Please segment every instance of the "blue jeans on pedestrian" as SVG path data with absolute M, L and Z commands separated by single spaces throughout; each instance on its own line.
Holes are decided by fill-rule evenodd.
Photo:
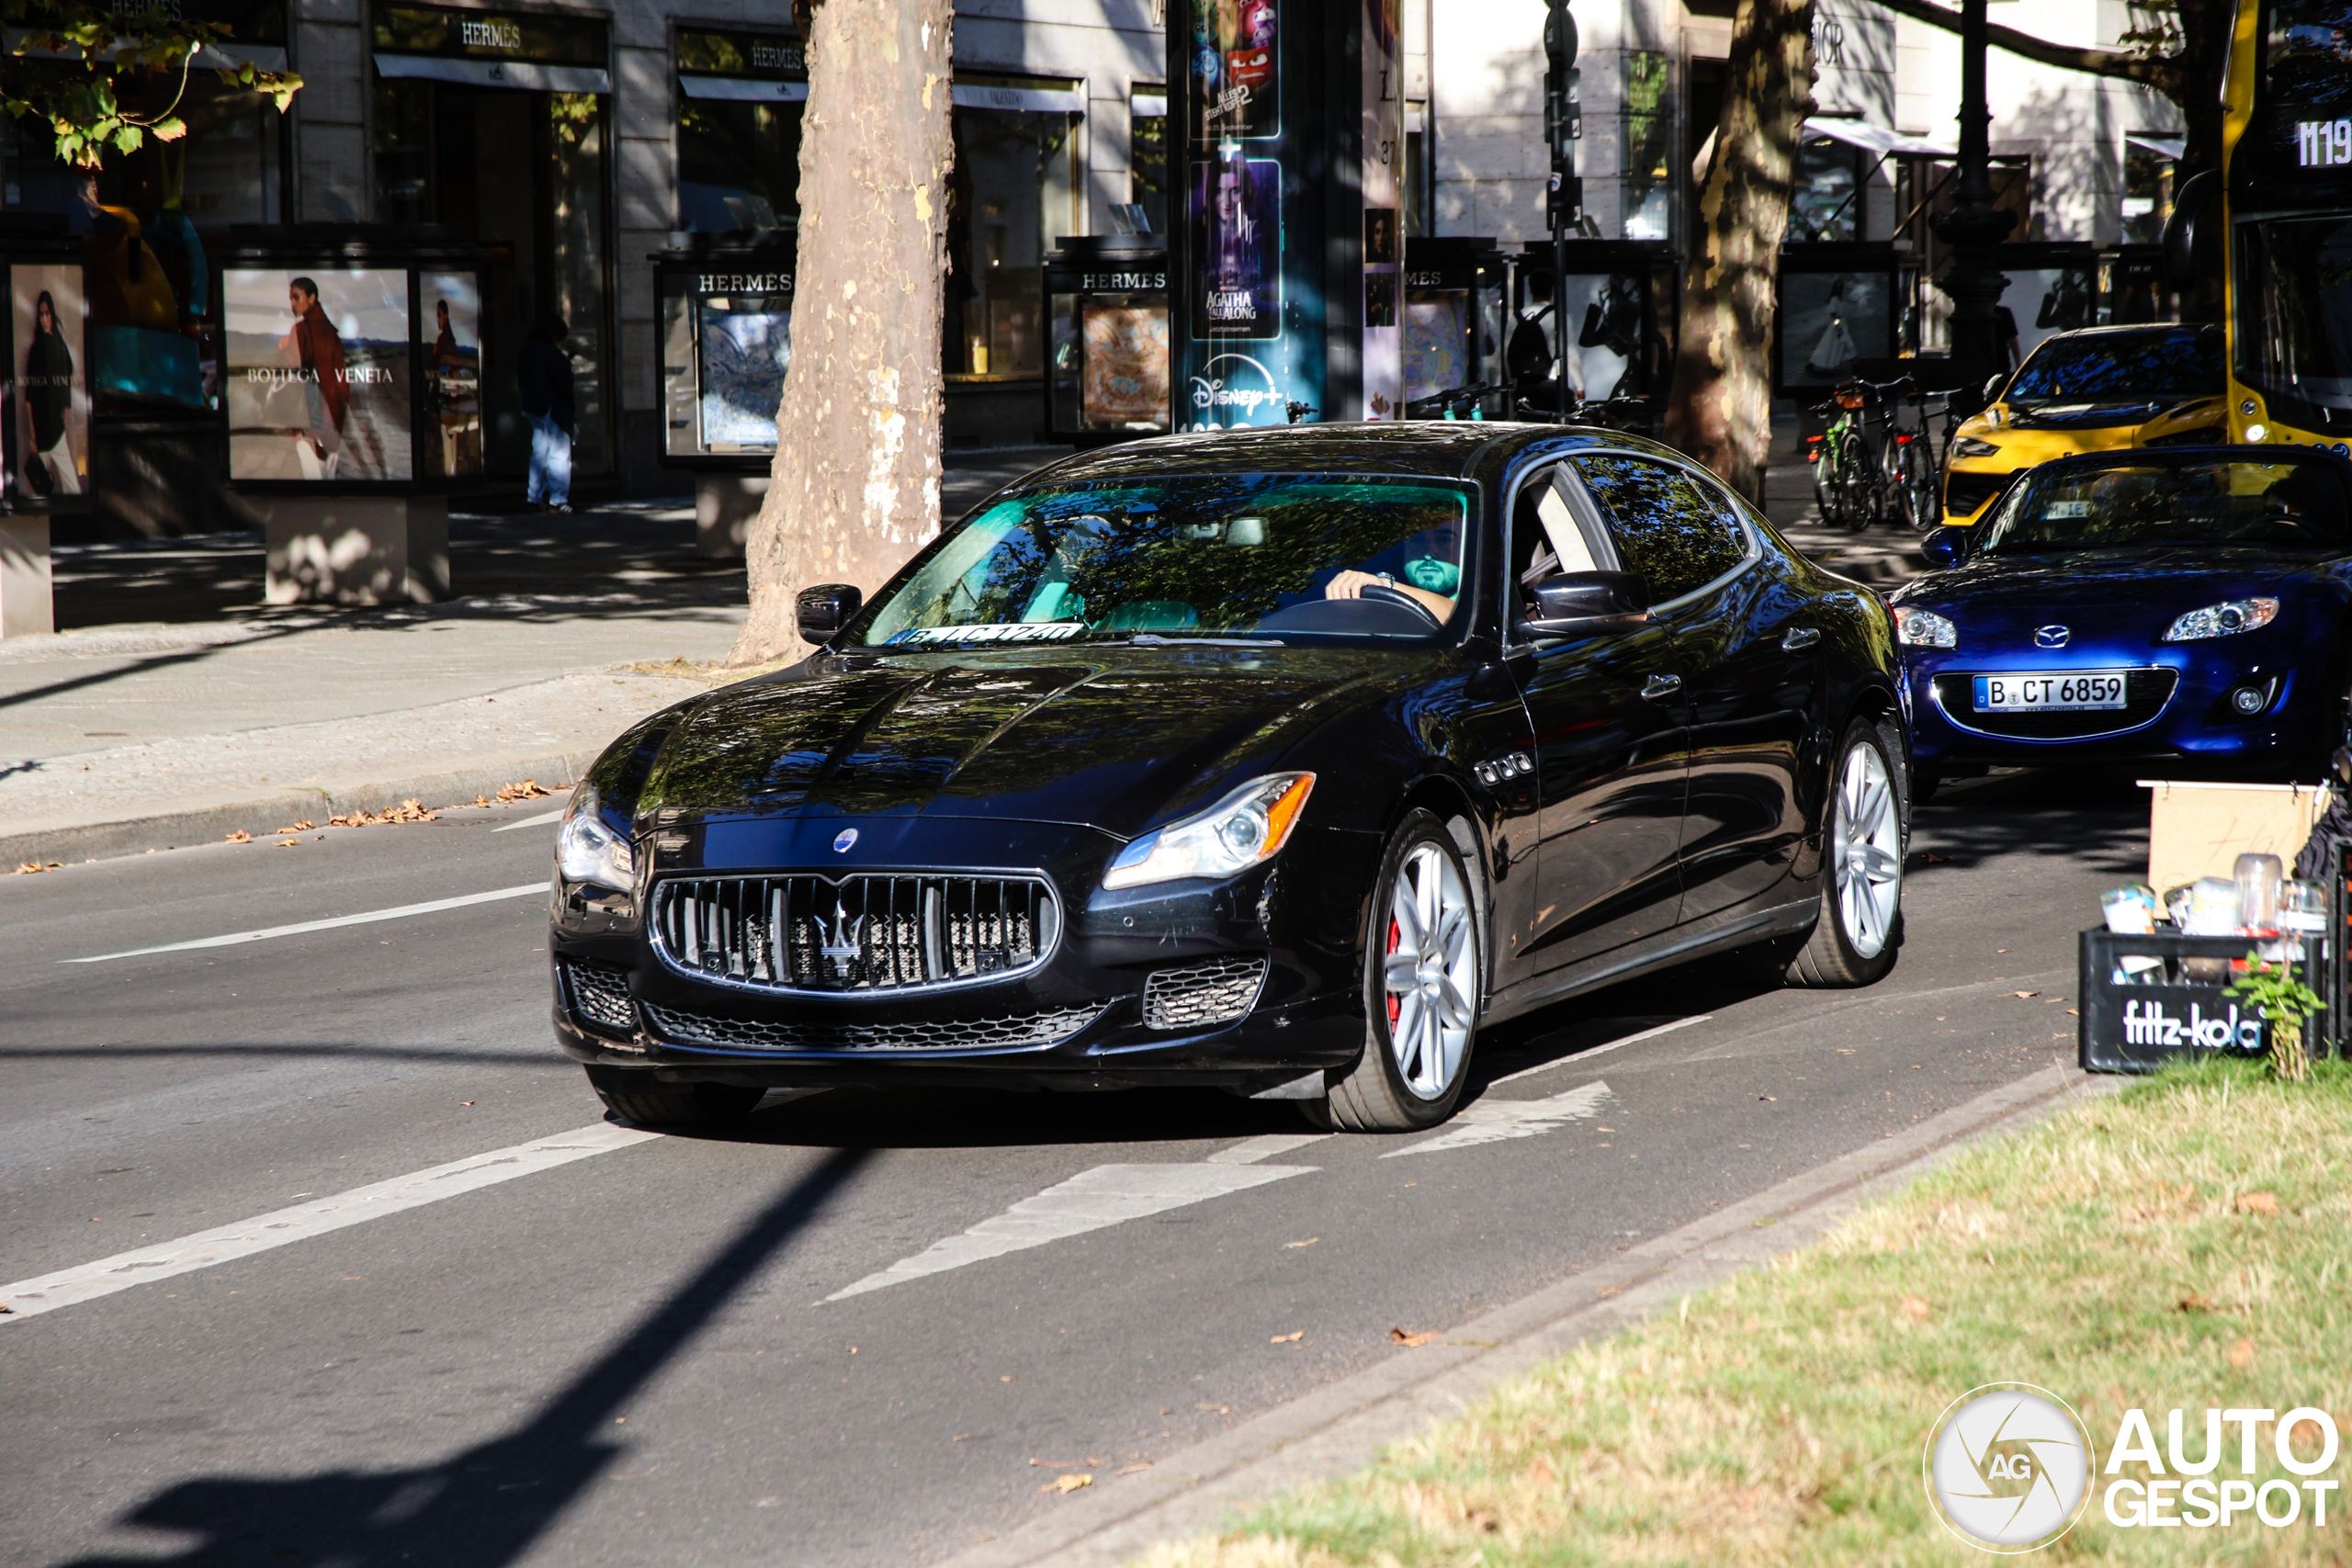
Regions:
M 526 501 L 534 505 L 543 502 L 551 506 L 568 505 L 571 469 L 572 437 L 549 416 L 529 416 L 532 428 Z

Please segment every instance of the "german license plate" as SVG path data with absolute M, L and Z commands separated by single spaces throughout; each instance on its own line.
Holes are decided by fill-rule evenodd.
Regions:
M 2126 671 L 2092 671 L 2049 673 L 2023 672 L 1973 676 L 1974 709 L 1980 713 L 2047 711 L 2113 710 L 2126 707 Z

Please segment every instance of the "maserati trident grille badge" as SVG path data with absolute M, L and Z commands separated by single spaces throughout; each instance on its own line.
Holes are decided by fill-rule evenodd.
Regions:
M 820 954 L 833 966 L 836 978 L 846 978 L 851 965 L 862 956 L 861 932 L 867 917 L 862 916 L 853 921 L 846 915 L 845 908 L 837 900 L 835 919 L 830 930 L 820 916 L 815 919 L 820 940 Z

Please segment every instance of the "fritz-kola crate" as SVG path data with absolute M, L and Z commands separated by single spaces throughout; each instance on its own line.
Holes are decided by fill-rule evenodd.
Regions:
M 2080 933 L 2079 1063 L 2086 1072 L 2147 1073 L 2174 1059 L 2200 1055 L 2259 1055 L 2268 1051 L 2268 1030 L 2258 1010 L 2228 993 L 2231 960 L 2244 958 L 2257 942 L 2245 936 L 2188 936 L 2171 933 L 2123 934 L 2095 927 Z M 2321 988 L 2323 964 L 2306 958 L 2296 964 L 2305 984 Z M 2126 959 L 2155 961 L 2132 978 L 2116 979 Z M 2324 1015 L 2309 1026 L 2314 1055 L 2320 1052 L 2319 1035 L 2332 1027 Z

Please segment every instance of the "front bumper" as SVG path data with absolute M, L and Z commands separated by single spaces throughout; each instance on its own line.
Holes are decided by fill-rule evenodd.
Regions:
M 908 871 L 976 863 L 1045 872 L 1059 891 L 1066 919 L 1056 947 L 1039 966 L 1001 981 L 848 995 L 786 992 L 699 976 L 662 957 L 636 923 L 568 913 L 560 896 L 550 943 L 556 1042 L 569 1056 L 600 1069 L 639 1069 L 662 1079 L 790 1087 L 934 1084 L 1066 1089 L 1191 1084 L 1258 1091 L 1354 1063 L 1365 1039 L 1358 940 L 1379 843 L 1368 835 L 1300 828 L 1276 861 L 1225 884 L 1177 883 L 1111 893 L 1100 889 L 1101 870 L 1118 844 L 1102 834 L 1055 824 L 877 824 L 866 820 L 857 863 L 816 862 L 842 823 L 793 823 L 789 831 L 699 830 L 678 835 L 650 875 L 806 868 Z
M 2261 770 L 2299 761 L 2314 742 L 2324 708 L 2315 676 L 2287 660 L 2246 656 L 2246 650 L 2196 652 L 2188 645 L 2139 651 L 2136 657 L 2032 651 L 1991 655 L 1957 651 L 1936 658 L 1908 657 L 1905 674 L 1915 714 L 1914 758 L 1920 770 L 1983 764 L 2042 766 L 2062 760 L 2177 762 L 2188 767 Z M 2127 710 L 2011 716 L 1977 714 L 1973 710 L 1972 678 L 1978 674 L 2128 669 Z M 2256 714 L 2240 714 L 2230 703 L 2231 693 L 2248 685 L 2270 694 Z

